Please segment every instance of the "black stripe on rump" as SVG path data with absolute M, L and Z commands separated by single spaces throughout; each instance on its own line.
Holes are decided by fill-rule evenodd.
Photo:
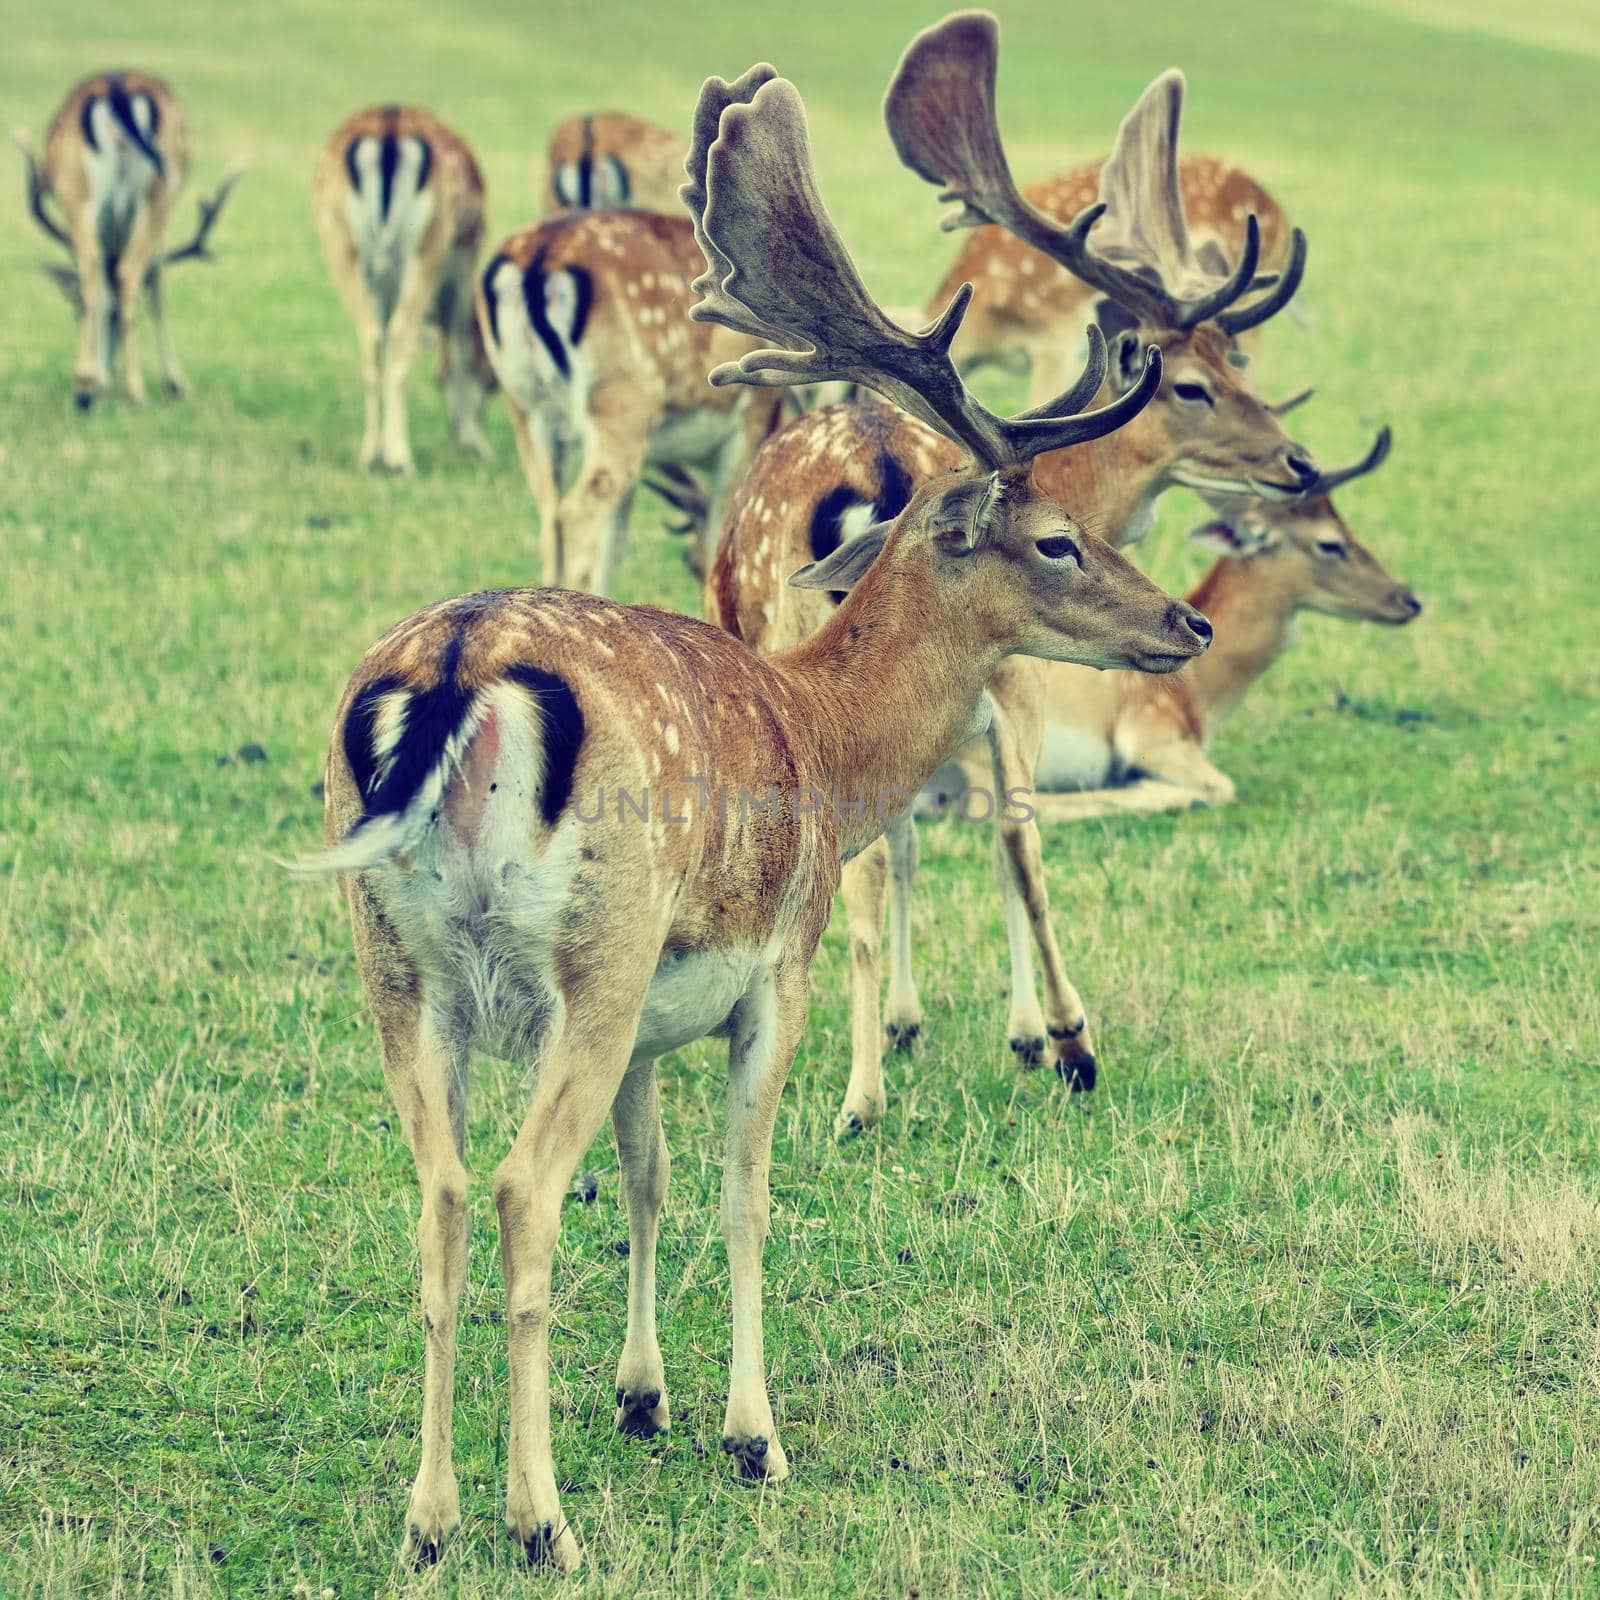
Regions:
M 561 676 L 532 665 L 516 664 L 507 669 L 506 677 L 527 690 L 540 711 L 544 774 L 539 796 L 540 810 L 545 824 L 553 826 L 570 800 L 574 783 L 575 768 L 585 733 L 585 719 L 570 686 Z
M 380 148 L 379 172 L 380 178 L 380 201 L 379 212 L 380 220 L 387 220 L 391 207 L 395 177 L 398 169 L 400 152 L 398 139 L 392 128 L 384 133 Z
M 433 687 L 418 691 L 394 676 L 381 679 L 360 692 L 345 721 L 344 751 L 364 802 L 363 822 L 377 816 L 402 813 L 443 756 L 449 740 L 460 730 L 476 695 L 459 684 L 456 677 L 466 632 L 463 626 L 455 632 L 442 662 L 440 677 Z M 409 690 L 403 723 L 385 771 L 379 772 L 373 746 L 374 729 L 385 695 Z
M 582 148 L 577 165 L 578 173 L 578 206 L 585 209 L 591 206 L 594 139 L 592 117 L 584 117 L 582 124 Z
M 121 73 L 107 74 L 107 88 L 104 98 L 112 117 L 127 138 L 151 163 L 162 178 L 166 177 L 165 159 L 152 141 L 159 129 L 159 110 L 152 96 L 142 91 L 136 96 L 130 96 Z M 80 116 L 80 126 L 86 144 L 98 153 L 99 147 L 94 134 L 92 113 L 98 97 L 90 96 L 85 99 Z M 139 126 L 134 109 L 134 98 L 143 99 L 151 110 L 151 131 L 149 135 Z
M 499 342 L 498 315 L 498 300 L 493 288 L 494 277 L 500 267 L 509 263 L 509 257 L 501 253 L 492 257 L 483 271 L 481 278 L 481 286 L 489 322 L 491 342 L 498 348 Z
M 582 267 L 572 266 L 564 268 L 573 281 L 576 295 L 576 303 L 569 338 L 564 340 L 549 320 L 544 294 L 545 274 L 544 262 L 550 246 L 547 241 L 536 254 L 523 277 L 524 301 L 530 324 L 544 345 L 558 372 L 564 377 L 569 376 L 568 342 L 574 347 L 581 339 L 593 301 L 593 285 L 591 275 Z

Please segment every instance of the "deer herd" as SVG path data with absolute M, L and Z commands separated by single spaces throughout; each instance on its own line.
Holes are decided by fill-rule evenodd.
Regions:
M 959 208 L 945 226 L 973 230 L 918 319 L 891 313 L 869 293 L 817 190 L 800 92 L 767 65 L 702 85 L 687 138 L 615 112 L 565 122 L 549 144 L 546 216 L 485 249 L 485 183 L 469 145 L 429 113 L 400 105 L 359 111 L 338 129 L 315 167 L 311 205 L 331 278 L 357 333 L 365 398 L 362 465 L 410 473 L 406 375 L 431 323 L 455 443 L 485 456 L 484 402 L 501 390 L 538 515 L 542 586 L 445 599 L 398 623 L 361 658 L 340 702 L 325 766 L 326 848 L 298 870 L 339 877 L 388 1085 L 418 1169 L 425 1362 L 421 1453 L 404 1548 L 431 1561 L 461 1520 L 451 1445 L 458 1310 L 467 1271 L 466 1068 L 473 1048 L 536 1070 L 523 1124 L 495 1174 L 509 1341 L 508 1531 L 530 1560 L 572 1569 L 580 1550 L 557 1497 L 548 1378 L 551 1278 L 564 1192 L 610 1113 L 629 1234 L 627 1327 L 616 1379 L 617 1428 L 646 1437 L 670 1425 L 655 1315 L 655 1249 L 669 1168 L 656 1063 L 707 1035 L 729 1041 L 721 1222 L 732 1288 L 732 1365 L 722 1444 L 739 1474 L 775 1481 L 789 1472 L 765 1378 L 761 1271 L 775 1115 L 806 1021 L 809 968 L 842 887 L 851 967 L 851 1064 L 837 1132 L 860 1135 L 885 1113 L 884 1050 L 907 1048 L 925 1026 L 912 966 L 919 817 L 985 804 L 1010 953 L 1009 1050 L 1086 1091 L 1098 1074 L 1087 1014 L 1053 930 L 1039 824 L 1224 803 L 1234 787 L 1206 754 L 1213 731 L 1286 645 L 1297 611 L 1405 624 L 1421 605 L 1353 535 L 1329 495 L 1385 460 L 1389 429 L 1350 467 L 1322 468 L 1249 381 L 1251 350 L 1301 284 L 1307 240 L 1250 174 L 1221 158 L 1179 155 L 1183 76 L 1160 75 L 1127 114 L 1104 161 L 1019 190 L 1007 160 L 996 100 L 999 26 L 988 12 L 960 12 L 915 37 L 891 77 L 883 111 L 899 159 Z M 162 308 L 164 267 L 200 254 L 241 169 L 230 167 L 183 247 L 164 239 L 190 160 L 182 105 L 160 79 L 131 72 L 84 79 L 54 117 L 42 159 L 22 137 L 33 216 L 73 257 L 56 275 L 80 313 L 73 394 L 87 408 L 112 385 L 142 399 L 134 314 L 145 299 L 167 388 L 184 388 Z M 608 600 L 638 488 L 663 496 L 691 530 L 707 620 Z M 1124 556 L 1173 486 L 1196 490 L 1208 511 L 1193 537 L 1218 559 L 1186 599 L 1166 594 Z M 1027 371 L 1028 407 L 1012 417 L 991 412 L 965 381 L 984 362 Z M 886 1010 L 879 1007 L 886 900 L 890 956 Z

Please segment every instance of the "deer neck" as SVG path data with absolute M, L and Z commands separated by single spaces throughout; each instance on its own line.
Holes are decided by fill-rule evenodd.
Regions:
M 1254 561 L 1221 558 L 1187 597 L 1214 624 L 1214 639 L 1209 649 L 1184 668 L 1207 743 L 1250 688 L 1293 641 L 1297 597 L 1289 587 L 1273 581 Z
M 798 647 L 771 659 L 789 693 L 783 716 L 790 738 L 808 755 L 802 782 L 839 799 L 835 811 L 841 854 L 847 859 L 878 837 L 889 817 L 904 807 L 949 754 L 985 727 L 984 687 L 1007 652 L 1005 644 L 970 607 L 959 611 L 943 599 L 931 567 L 913 560 L 894 560 L 891 546 L 816 633 Z
M 1170 485 L 1168 454 L 1164 442 L 1137 420 L 1091 442 L 1043 455 L 1035 465 L 1034 478 L 1038 487 L 1086 528 L 1114 546 L 1130 544 L 1145 536 L 1154 520 L 1156 500 Z M 1119 396 L 1105 384 L 1091 405 L 1104 406 Z

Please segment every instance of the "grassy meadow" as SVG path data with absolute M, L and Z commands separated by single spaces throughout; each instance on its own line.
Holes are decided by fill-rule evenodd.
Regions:
M 1058 929 L 1099 1034 L 1103 1087 L 1083 1100 L 1014 1067 L 1005 1043 L 1006 958 L 983 830 L 951 824 L 925 834 L 919 972 L 929 1019 L 915 1055 L 890 1061 L 892 1108 L 877 1134 L 841 1147 L 829 1135 L 848 1069 L 844 947 L 834 928 L 815 969 L 812 1015 L 778 1127 L 766 1278 L 771 1389 L 794 1476 L 766 1490 L 733 1481 L 720 1452 L 729 1303 L 718 1221 L 722 1048 L 700 1045 L 662 1066 L 673 1176 L 663 1223 L 661 1335 L 675 1420 L 669 1440 L 625 1442 L 610 1423 L 627 1272 L 613 1152 L 596 1144 L 597 1200 L 569 1205 L 557 1267 L 552 1379 L 557 1472 L 588 1561 L 574 1596 L 1521 1595 L 1600 1594 L 1600 888 L 1596 618 L 1600 20 L 1577 0 L 1520 7 L 1513 38 L 1480 0 L 1380 4 L 1005 2 L 1001 113 L 1023 178 L 1101 153 L 1141 86 L 1170 63 L 1190 74 L 1187 145 L 1243 158 L 1311 235 L 1305 327 L 1268 330 L 1261 386 L 1320 391 L 1296 426 L 1326 460 L 1348 459 L 1389 419 L 1394 459 L 1342 500 L 1353 527 L 1428 603 L 1400 634 L 1317 618 L 1216 745 L 1241 799 L 1226 811 L 1051 830 L 1045 841 Z M 0 103 L 37 138 L 71 79 L 109 63 L 165 72 L 187 102 L 201 188 L 238 152 L 253 164 L 218 232 L 219 261 L 174 270 L 168 300 L 193 399 L 71 410 L 71 330 L 13 182 L 0 250 L 0 1595 L 498 1595 L 555 1581 L 523 1572 L 501 1530 L 506 1390 L 490 1173 L 521 1115 L 519 1073 L 477 1062 L 471 1111 L 472 1257 L 456 1393 L 464 1529 L 442 1566 L 415 1576 L 394 1562 L 416 1457 L 421 1368 L 411 1161 L 389 1110 L 335 892 L 295 886 L 272 863 L 321 837 L 316 785 L 336 696 L 363 649 L 395 619 L 444 594 L 533 580 L 534 519 L 498 406 L 489 468 L 451 454 L 426 364 L 413 384 L 414 481 L 361 475 L 355 343 L 324 277 L 307 206 L 314 155 L 345 112 L 380 99 L 427 103 L 479 148 L 496 235 L 532 214 L 546 130 L 569 112 L 616 104 L 682 126 L 701 77 L 772 59 L 807 95 L 824 196 L 880 298 L 920 299 L 949 259 L 931 190 L 897 165 L 877 117 L 884 82 L 927 6 L 373 4 L 5 1 Z M 621 594 L 693 608 L 680 548 L 641 499 Z M 1200 576 L 1183 500 L 1170 500 L 1140 558 L 1172 585 Z

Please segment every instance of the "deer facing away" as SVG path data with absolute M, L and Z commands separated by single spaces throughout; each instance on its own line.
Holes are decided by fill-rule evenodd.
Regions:
M 94 74 L 75 84 L 50 123 L 42 159 L 20 131 L 15 137 L 27 167 L 29 208 L 37 224 L 72 256 L 72 267 L 49 269 L 78 312 L 79 334 L 73 373 L 74 399 L 85 410 L 110 389 L 114 369 L 120 365 L 123 391 L 135 404 L 144 402 L 145 386 L 136 337 L 136 316 L 141 295 L 147 304 L 164 388 L 176 396 L 188 390 L 166 322 L 163 273 L 168 264 L 205 257 L 210 231 L 244 169 L 240 162 L 229 167 L 212 196 L 202 201 L 194 237 L 174 250 L 163 245 L 171 211 L 190 171 L 189 133 L 181 104 L 164 80 L 144 72 Z M 52 200 L 62 218 L 51 215 Z
M 1006 422 L 967 394 L 947 354 L 966 296 L 922 336 L 900 331 L 867 294 L 815 190 L 802 105 L 792 85 L 759 66 L 734 84 L 709 79 L 697 107 L 687 197 L 707 263 L 695 314 L 773 343 L 713 372 L 715 386 L 843 379 L 877 387 L 958 439 L 972 462 L 920 488 L 901 515 L 798 574 L 798 581 L 851 592 L 814 639 L 765 661 L 723 631 L 685 617 L 559 590 L 513 590 L 444 602 L 401 623 L 367 653 L 344 692 L 327 761 L 327 852 L 313 868 L 340 873 L 387 1078 L 418 1168 L 425 1351 L 422 1459 L 407 1522 L 412 1553 L 430 1557 L 460 1519 L 450 1449 L 457 1310 L 466 1268 L 465 1071 L 469 1044 L 538 1067 L 525 1122 L 494 1178 L 506 1288 L 511 1398 L 506 1481 L 508 1532 L 531 1560 L 575 1566 L 579 1547 L 560 1509 L 550 1442 L 548 1371 L 550 1280 L 563 1190 L 609 1110 L 616 1133 L 630 1232 L 628 1325 L 617 1377 L 619 1428 L 648 1435 L 670 1419 L 654 1313 L 654 1242 L 669 1168 L 654 1072 L 657 1056 L 708 1033 L 730 1041 L 722 1224 L 732 1284 L 732 1370 L 723 1446 L 741 1472 L 777 1479 L 788 1471 L 765 1382 L 760 1291 L 771 1141 L 779 1097 L 805 1022 L 807 974 L 838 882 L 839 861 L 864 849 L 883 826 L 872 797 L 917 786 L 985 717 L 984 685 L 1010 651 L 1168 672 L 1204 650 L 1210 627 L 1029 486 L 1032 456 L 1115 428 L 1147 403 L 1160 377 L 1158 354 L 1132 392 L 1096 412 L 1077 414 L 1103 378 L 1104 347 L 1093 343 L 1086 378 L 1051 406 Z M 669 803 L 643 817 L 605 804 L 604 786 L 622 783 Z M 838 790 L 867 803 L 815 806 L 796 797 Z
M 750 350 L 754 341 L 727 328 L 690 322 L 691 281 L 703 267 L 689 218 L 641 211 L 567 212 L 517 231 L 503 242 L 480 275 L 480 314 L 486 341 L 509 406 L 522 465 L 539 514 L 542 582 L 607 593 L 624 543 L 633 498 L 647 467 L 703 467 L 710 476 L 711 517 L 719 520 L 724 499 L 780 413 L 778 397 L 760 390 L 708 389 L 705 372 Z
M 683 177 L 684 142 L 680 134 L 623 112 L 603 112 L 570 118 L 558 126 L 550 138 L 547 154 L 546 211 L 564 208 L 601 210 L 636 209 L 681 216 L 678 189 Z
M 404 390 L 425 324 L 432 321 L 441 335 L 440 379 L 452 434 L 458 447 L 482 459 L 491 453 L 480 417 L 495 380 L 479 335 L 472 286 L 484 227 L 485 190 L 478 165 L 466 142 L 431 114 L 413 107 L 388 106 L 366 109 L 345 120 L 324 148 L 313 176 L 312 206 L 328 270 L 357 334 L 363 376 L 365 416 L 359 459 L 363 466 L 408 475 L 413 469 Z

